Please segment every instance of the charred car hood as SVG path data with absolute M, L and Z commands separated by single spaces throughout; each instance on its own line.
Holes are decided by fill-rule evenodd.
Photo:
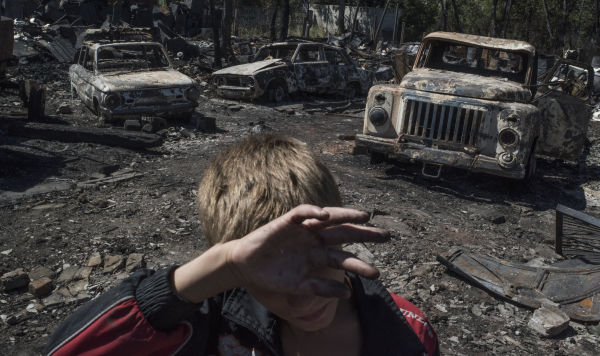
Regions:
M 98 76 L 96 80 L 98 88 L 103 92 L 112 91 L 118 91 L 139 90 L 157 88 L 163 88 L 184 87 L 193 85 L 194 81 L 186 75 L 174 70 L 163 70 L 161 71 L 151 71 L 135 72 L 119 74 L 103 74 Z
M 429 92 L 490 100 L 528 102 L 531 98 L 531 92 L 520 84 L 512 81 L 508 81 L 493 77 L 488 77 L 472 74 L 452 72 L 440 70 L 422 69 L 418 69 L 406 74 L 399 85 L 404 88 Z
M 269 59 L 245 64 L 228 67 L 217 71 L 212 74 L 214 75 L 252 75 L 264 68 L 272 66 L 275 64 L 286 64 L 280 59 Z

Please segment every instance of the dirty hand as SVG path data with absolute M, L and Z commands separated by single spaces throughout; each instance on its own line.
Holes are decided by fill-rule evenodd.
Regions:
M 349 297 L 349 292 L 342 282 L 318 277 L 313 272 L 327 268 L 343 269 L 370 278 L 377 278 L 379 274 L 378 270 L 349 253 L 338 249 L 341 244 L 353 242 L 385 242 L 389 236 L 387 232 L 380 229 L 354 225 L 368 221 L 369 217 L 367 213 L 345 208 L 321 208 L 309 205 L 301 205 L 240 239 L 227 243 L 227 263 L 238 285 L 276 292 L 300 294 L 311 294 L 327 297 Z

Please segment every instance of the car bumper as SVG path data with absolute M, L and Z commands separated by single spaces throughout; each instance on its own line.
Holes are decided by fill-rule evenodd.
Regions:
M 496 159 L 485 155 L 475 154 L 474 155 L 461 152 L 437 149 L 423 145 L 412 143 L 398 143 L 396 139 L 382 138 L 359 134 L 356 137 L 356 143 L 357 147 L 371 151 L 384 153 L 389 155 L 432 164 L 453 167 L 463 169 L 474 172 L 478 172 L 515 179 L 524 179 L 526 171 L 525 164 L 519 163 L 511 168 L 505 168 L 501 167 Z
M 104 108 L 100 108 L 104 117 L 111 119 L 124 119 L 145 116 L 170 117 L 176 116 L 179 114 L 192 112 L 198 104 L 195 102 L 186 102 L 184 103 L 174 103 L 157 105 L 147 106 L 141 106 L 121 107 L 111 110 Z
M 253 88 L 242 87 L 230 86 L 218 86 L 217 89 L 217 94 L 222 97 L 226 98 L 235 99 L 253 99 L 258 97 L 261 95 Z

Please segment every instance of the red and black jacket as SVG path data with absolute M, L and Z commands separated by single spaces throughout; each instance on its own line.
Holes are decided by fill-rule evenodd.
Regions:
M 180 299 L 173 291 L 169 282 L 172 267 L 158 272 L 142 270 L 135 273 L 119 285 L 81 307 L 60 325 L 50 339 L 45 352 L 49 355 L 255 355 L 283 355 L 279 333 L 279 320 L 259 303 L 244 289 L 235 289 L 209 299 L 200 304 L 193 304 Z M 361 355 L 439 355 L 437 336 L 419 309 L 401 297 L 388 293 L 378 281 L 367 280 L 350 274 L 354 299 L 360 321 L 363 340 Z

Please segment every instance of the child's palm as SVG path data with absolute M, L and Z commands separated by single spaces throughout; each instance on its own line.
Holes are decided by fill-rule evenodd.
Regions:
M 311 276 L 311 272 L 328 267 L 348 270 L 375 279 L 379 273 L 376 269 L 348 253 L 335 248 L 343 243 L 354 242 L 381 242 L 387 238 L 387 233 L 378 229 L 352 225 L 348 223 L 362 223 L 368 221 L 368 214 L 353 209 L 335 208 L 322 209 L 315 206 L 302 205 L 237 241 L 230 255 L 230 260 L 238 277 L 243 285 L 279 292 L 301 294 L 315 294 L 327 297 L 338 297 L 347 296 L 348 292 L 341 282 Z

